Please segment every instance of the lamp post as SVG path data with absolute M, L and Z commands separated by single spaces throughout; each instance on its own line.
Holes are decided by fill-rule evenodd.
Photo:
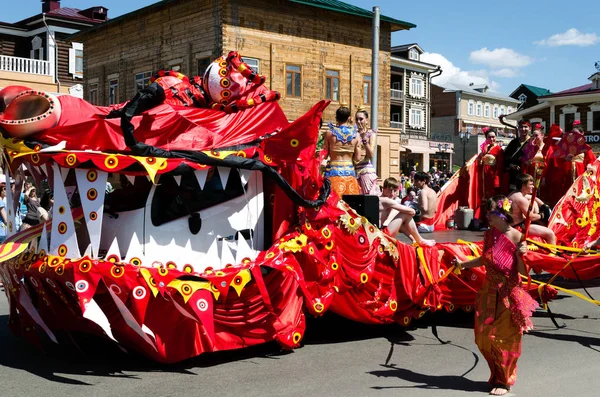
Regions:
M 459 137 L 461 142 L 463 146 L 463 166 L 466 165 L 466 146 L 471 136 L 471 131 L 472 127 L 467 127 L 467 131 L 462 131 L 459 133 Z

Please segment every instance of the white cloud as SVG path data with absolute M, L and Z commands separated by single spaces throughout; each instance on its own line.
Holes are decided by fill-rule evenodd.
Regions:
M 496 70 L 507 68 L 521 68 L 530 65 L 534 60 L 530 57 L 519 53 L 511 49 L 505 48 L 498 48 L 490 51 L 485 47 L 479 50 L 471 52 L 469 59 L 472 62 L 476 64 L 482 64 Z
M 491 75 L 506 78 L 513 78 L 519 75 L 519 73 L 516 69 L 506 68 L 501 68 L 503 69 L 496 70 L 492 70 L 490 73 Z
M 442 55 L 437 53 L 425 53 L 421 55 L 421 61 L 436 65 L 440 65 L 443 71 L 441 75 L 431 80 L 435 84 L 444 84 L 448 82 L 457 84 L 468 85 L 473 82 L 475 85 L 486 84 L 493 91 L 498 91 L 500 85 L 496 82 L 490 80 L 488 72 L 484 69 L 478 70 L 462 70 Z
M 600 37 L 594 33 L 583 33 L 574 28 L 571 28 L 565 32 L 553 35 L 549 38 L 534 42 L 534 44 L 552 46 L 550 47 L 563 46 L 580 46 L 582 47 L 595 45 L 600 42 Z

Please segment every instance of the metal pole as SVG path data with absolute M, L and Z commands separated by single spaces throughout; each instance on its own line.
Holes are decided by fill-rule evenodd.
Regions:
M 379 71 L 379 52 L 380 30 L 380 8 L 377 6 L 373 6 L 373 32 L 372 55 L 372 67 L 371 90 L 371 128 L 374 132 L 378 130 L 378 105 Z M 375 135 L 375 146 L 373 150 L 372 162 L 378 176 L 381 172 L 378 169 L 377 157 L 378 147 L 377 140 L 378 132 Z
M 466 165 L 466 145 L 467 141 L 462 141 L 463 147 L 463 166 Z

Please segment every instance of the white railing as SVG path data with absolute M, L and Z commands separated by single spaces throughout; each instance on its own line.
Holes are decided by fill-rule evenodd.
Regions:
M 391 121 L 390 123 L 390 127 L 396 129 L 402 129 L 402 122 L 395 121 Z
M 51 76 L 50 62 L 46 61 L 33 59 L 0 55 L 0 71 L 11 72 L 15 72 Z
M 391 89 L 391 99 L 394 100 L 402 100 L 404 96 L 403 95 L 403 90 Z

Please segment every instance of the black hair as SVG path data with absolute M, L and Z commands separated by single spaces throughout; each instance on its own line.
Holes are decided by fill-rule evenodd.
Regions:
M 493 132 L 496 136 L 497 135 L 496 131 L 493 129 L 488 129 L 485 133 L 485 137 L 488 138 L 489 134 Z
M 336 120 L 339 124 L 346 123 L 350 117 L 351 113 L 349 108 L 345 106 L 342 106 L 337 109 L 336 114 Z
M 430 175 L 422 171 L 420 171 L 415 173 L 414 178 L 415 181 L 424 181 L 427 183 L 429 183 L 430 179 Z
M 49 190 L 44 191 L 44 192 L 40 201 L 40 206 L 47 210 L 49 210 L 51 206 L 50 201 L 54 196 L 53 192 Z

